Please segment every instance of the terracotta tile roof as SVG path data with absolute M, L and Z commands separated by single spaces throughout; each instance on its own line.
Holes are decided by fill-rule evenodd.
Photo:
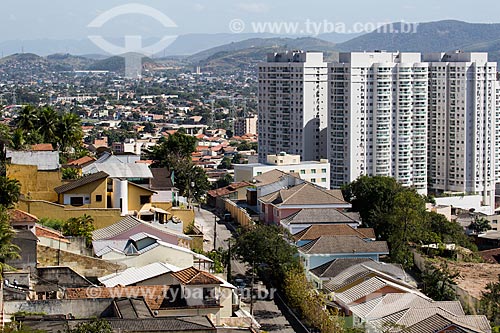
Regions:
M 239 188 L 251 186 L 251 184 L 246 182 L 237 182 L 221 188 L 208 191 L 207 193 L 209 196 L 216 197 L 224 196 L 237 191 Z
M 96 158 L 89 156 L 84 156 L 84 157 L 74 160 L 66 164 L 69 166 L 83 166 L 91 163 L 95 161 L 96 159 Z
M 31 146 L 31 150 L 34 151 L 52 151 L 54 150 L 52 144 L 48 143 L 42 143 L 40 144 L 36 144 Z
M 282 171 L 275 169 L 274 169 L 254 177 L 253 179 L 255 180 L 256 186 L 262 186 L 276 182 L 282 179 L 284 176 L 288 175 L 288 174 Z
M 108 147 L 108 137 L 100 139 L 95 139 L 93 145 L 96 147 Z
M 81 178 L 60 186 L 55 188 L 55 192 L 59 194 L 67 192 L 67 191 L 75 189 L 99 180 L 106 179 L 109 175 L 106 173 L 102 171 L 96 173 L 90 174 Z
M 57 231 L 38 224 L 37 224 L 35 229 L 35 233 L 37 237 L 41 237 L 53 239 L 65 243 L 70 243 L 70 241 L 64 237 L 62 233 Z
M 328 205 L 332 204 L 341 205 L 349 205 L 344 199 L 341 190 L 327 190 L 318 186 L 308 183 L 304 183 L 287 189 L 280 190 L 262 197 L 259 200 L 266 203 L 270 203 L 276 206 L 287 205 Z
M 150 308 L 153 310 L 159 309 L 167 293 L 169 286 L 162 285 L 164 286 L 144 286 L 114 287 L 110 288 L 104 287 L 74 288 L 67 288 L 65 298 L 68 299 L 87 299 L 91 298 L 95 299 L 102 298 L 132 298 L 143 297 Z
M 357 236 L 363 238 L 375 239 L 375 234 L 373 228 L 360 228 L 356 229 L 346 224 L 334 224 L 332 225 L 313 225 L 297 233 L 293 236 L 296 242 L 302 240 L 313 240 L 318 238 L 322 236 Z
M 182 284 L 187 285 L 207 285 L 222 284 L 221 280 L 217 279 L 216 277 L 211 274 L 197 269 L 193 267 L 189 267 L 180 271 L 172 273 L 171 275 L 179 280 Z
M 155 162 L 152 160 L 137 160 L 139 161 L 135 161 L 135 163 L 144 164 L 151 165 Z
M 8 211 L 11 223 L 35 223 L 39 221 L 39 219 L 35 216 L 21 210 L 15 209 L 13 209 Z

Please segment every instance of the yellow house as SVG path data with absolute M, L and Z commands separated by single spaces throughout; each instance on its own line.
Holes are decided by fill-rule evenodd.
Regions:
M 101 171 L 86 176 L 55 188 L 58 198 L 57 203 L 68 206 L 87 208 L 120 208 L 123 216 L 132 212 L 138 212 L 144 204 L 151 202 L 151 197 L 156 192 L 147 188 L 123 179 L 113 179 L 105 172 Z

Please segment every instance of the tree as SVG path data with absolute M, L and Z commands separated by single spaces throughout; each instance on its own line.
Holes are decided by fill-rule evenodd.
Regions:
M 93 223 L 95 222 L 91 216 L 84 214 L 84 215 L 76 218 L 74 217 L 70 218 L 66 221 L 62 227 L 63 234 L 67 236 L 84 237 L 86 241 L 87 246 L 90 246 L 92 241 L 92 233 L 95 229 Z
M 297 269 L 292 269 L 286 272 L 284 278 L 284 290 L 289 305 L 305 320 L 308 325 L 317 329 L 322 333 L 344 332 L 344 323 L 337 313 L 332 312 L 326 308 L 326 298 L 324 294 L 316 292 L 311 284 L 307 279 L 303 269 L 299 268 Z
M 79 178 L 79 174 L 78 169 L 74 168 L 63 168 L 61 169 L 62 173 L 62 179 L 65 180 L 74 180 Z
M 241 163 L 242 155 L 239 153 L 235 153 L 232 158 L 231 161 L 232 164 L 237 164 Z
M 10 224 L 10 218 L 5 208 L 0 206 L 0 274 L 3 273 L 4 269 L 9 267 L 7 266 L 6 261 L 11 259 L 15 259 L 19 257 L 19 247 L 12 243 L 12 239 L 14 238 L 15 232 Z
M 498 277 L 498 282 L 493 283 L 493 282 L 488 283 L 485 289 L 482 293 L 482 297 L 480 301 L 480 311 L 486 315 L 493 325 L 498 326 L 500 325 L 500 274 Z
M 478 217 L 476 216 L 474 221 L 470 224 L 468 228 L 476 233 L 481 233 L 491 229 L 491 227 L 488 220 L 482 217 Z
M 112 333 L 113 331 L 111 326 L 107 320 L 103 319 L 93 319 L 92 321 L 80 323 L 75 326 L 75 328 L 69 330 L 69 333 Z
M 460 246 L 468 248 L 474 251 L 478 248 L 472 243 L 464 232 L 463 227 L 456 222 L 447 220 L 447 219 L 444 215 L 433 212 L 426 212 L 426 215 L 429 222 L 429 229 L 437 238 L 436 242 L 441 243 L 454 243 Z M 431 243 L 429 240 L 427 243 Z
M 180 130 L 166 138 L 161 138 L 156 146 L 154 146 L 147 152 L 148 158 L 154 161 L 153 167 L 165 167 L 170 168 L 175 165 L 180 161 L 191 160 L 191 153 L 195 152 L 197 139 L 196 138 L 185 134 L 183 130 Z
M 11 208 L 14 204 L 18 202 L 19 199 L 21 186 L 19 181 L 15 179 L 11 179 L 4 176 L 0 176 L 0 205 L 6 208 Z
M 12 322 L 6 324 L 4 328 L 0 332 L 5 333 L 46 333 L 46 331 L 39 330 L 35 330 L 24 324 L 16 321 L 12 321 Z
M 456 299 L 456 295 L 453 287 L 457 284 L 453 280 L 460 275 L 458 272 L 451 270 L 446 262 L 444 260 L 438 268 L 431 265 L 426 265 L 426 270 L 422 277 L 423 285 L 424 283 L 423 292 L 435 301 L 450 301 Z
M 16 127 L 22 129 L 24 132 L 28 133 L 35 130 L 37 126 L 38 117 L 37 110 L 31 105 L 27 105 L 20 110 L 15 120 Z
M 215 189 L 224 187 L 230 185 L 234 181 L 233 177 L 229 174 L 225 174 L 225 175 L 221 177 L 214 183 L 212 187 Z
M 53 143 L 53 144 L 57 143 L 56 136 L 56 128 L 58 121 L 58 116 L 55 110 L 50 107 L 45 107 L 38 110 L 38 122 L 37 127 L 38 125 L 38 131 L 42 136 L 45 143 Z
M 391 255 L 391 259 L 395 262 L 402 264 L 405 268 L 409 268 L 413 266 L 413 255 L 409 247 L 409 242 L 414 242 L 423 239 L 426 228 L 424 228 L 425 218 L 425 203 L 420 195 L 413 189 L 404 189 L 396 194 L 393 203 L 393 207 L 389 214 L 388 212 L 385 219 L 389 222 L 388 231 L 388 240 L 390 245 Z
M 25 135 L 24 131 L 20 128 L 16 128 L 12 134 L 12 138 L 10 143 L 10 147 L 15 150 L 22 150 L 26 148 L 27 144 Z
M 386 217 L 392 210 L 394 201 L 396 194 L 402 190 L 402 187 L 397 183 L 395 179 L 390 177 L 376 176 L 372 177 L 366 176 L 361 176 L 358 179 L 343 187 L 342 191 L 345 199 L 351 203 L 353 210 L 359 212 L 364 225 L 375 229 L 377 237 L 384 239 L 388 238 L 387 222 Z
M 7 159 L 6 155 L 7 151 L 7 147 L 11 146 L 12 142 L 11 133 L 10 135 L 10 130 L 6 125 L 2 124 L 0 124 L 0 176 L 5 176 L 6 174 L 6 167 Z
M 76 114 L 72 113 L 65 113 L 58 118 L 55 129 L 55 135 L 61 151 L 64 152 L 69 148 L 76 148 L 80 146 L 83 138 L 83 132 L 81 126 L 81 120 Z
M 220 169 L 232 169 L 231 158 L 227 156 L 223 158 L 221 162 L 217 168 Z
M 206 193 L 210 188 L 210 182 L 208 181 L 208 177 L 204 169 L 198 166 L 193 165 L 191 162 L 187 162 L 183 165 L 178 165 L 174 168 L 175 182 L 176 187 L 179 188 L 181 195 L 187 197 L 189 201 L 193 199 L 198 202 L 202 202 L 203 199 Z
M 289 270 L 300 266 L 296 248 L 290 242 L 291 236 L 286 229 L 276 226 L 258 225 L 251 229 L 242 233 L 236 242 L 233 252 L 239 258 L 251 265 L 257 265 L 260 272 L 266 276 L 278 286 L 281 286 L 285 272 Z

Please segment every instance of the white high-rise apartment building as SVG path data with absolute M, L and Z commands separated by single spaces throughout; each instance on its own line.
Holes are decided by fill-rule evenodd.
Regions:
M 340 53 L 338 61 L 325 65 L 321 53 L 296 52 L 269 55 L 267 62 L 259 65 L 259 160 L 264 163 L 267 155 L 283 152 L 301 155 L 303 160 L 318 160 L 327 154 L 331 167 L 331 187 L 337 188 L 363 175 L 381 175 L 393 177 L 405 186 L 413 186 L 424 195 L 428 189 L 439 192 L 457 192 L 483 195 L 483 205 L 494 207 L 495 182 L 500 181 L 500 135 L 494 135 L 500 128 L 500 83 L 497 79 L 497 64 L 487 61 L 488 53 L 474 53 L 454 52 L 422 55 L 417 53 L 365 52 Z
M 319 52 L 292 51 L 292 52 L 268 54 L 267 62 L 259 64 L 258 112 L 259 116 L 258 123 L 259 163 L 265 163 L 268 155 L 275 155 L 283 152 L 300 155 L 302 160 L 311 161 L 317 161 L 327 157 L 327 63 L 323 61 L 323 54 Z
M 488 62 L 488 53 L 466 53 L 457 51 L 448 53 L 436 53 L 424 55 L 424 60 L 429 63 L 430 78 L 429 85 L 430 89 L 429 130 L 429 187 L 441 192 L 460 192 L 480 194 L 483 196 L 483 205 L 494 206 L 494 201 L 496 174 L 498 166 L 498 140 L 495 135 L 497 106 L 496 94 L 497 84 L 497 64 L 493 62 Z
M 338 62 L 329 63 L 329 135 L 328 144 L 332 187 L 337 188 L 356 179 L 361 175 L 379 175 L 392 177 L 405 186 L 413 186 L 422 194 L 427 193 L 427 151 L 428 65 L 422 62 L 420 53 L 354 52 L 350 53 L 340 53 Z

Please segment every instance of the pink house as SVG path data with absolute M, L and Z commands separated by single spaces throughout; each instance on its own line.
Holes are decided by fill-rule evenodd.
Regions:
M 262 221 L 268 224 L 280 224 L 281 220 L 286 218 L 293 214 L 305 209 L 337 209 L 343 211 L 351 208 L 351 204 L 345 201 L 340 190 L 327 190 L 318 186 L 308 183 L 304 183 L 293 187 L 279 190 L 263 196 L 258 199 L 260 211 L 260 217 Z

